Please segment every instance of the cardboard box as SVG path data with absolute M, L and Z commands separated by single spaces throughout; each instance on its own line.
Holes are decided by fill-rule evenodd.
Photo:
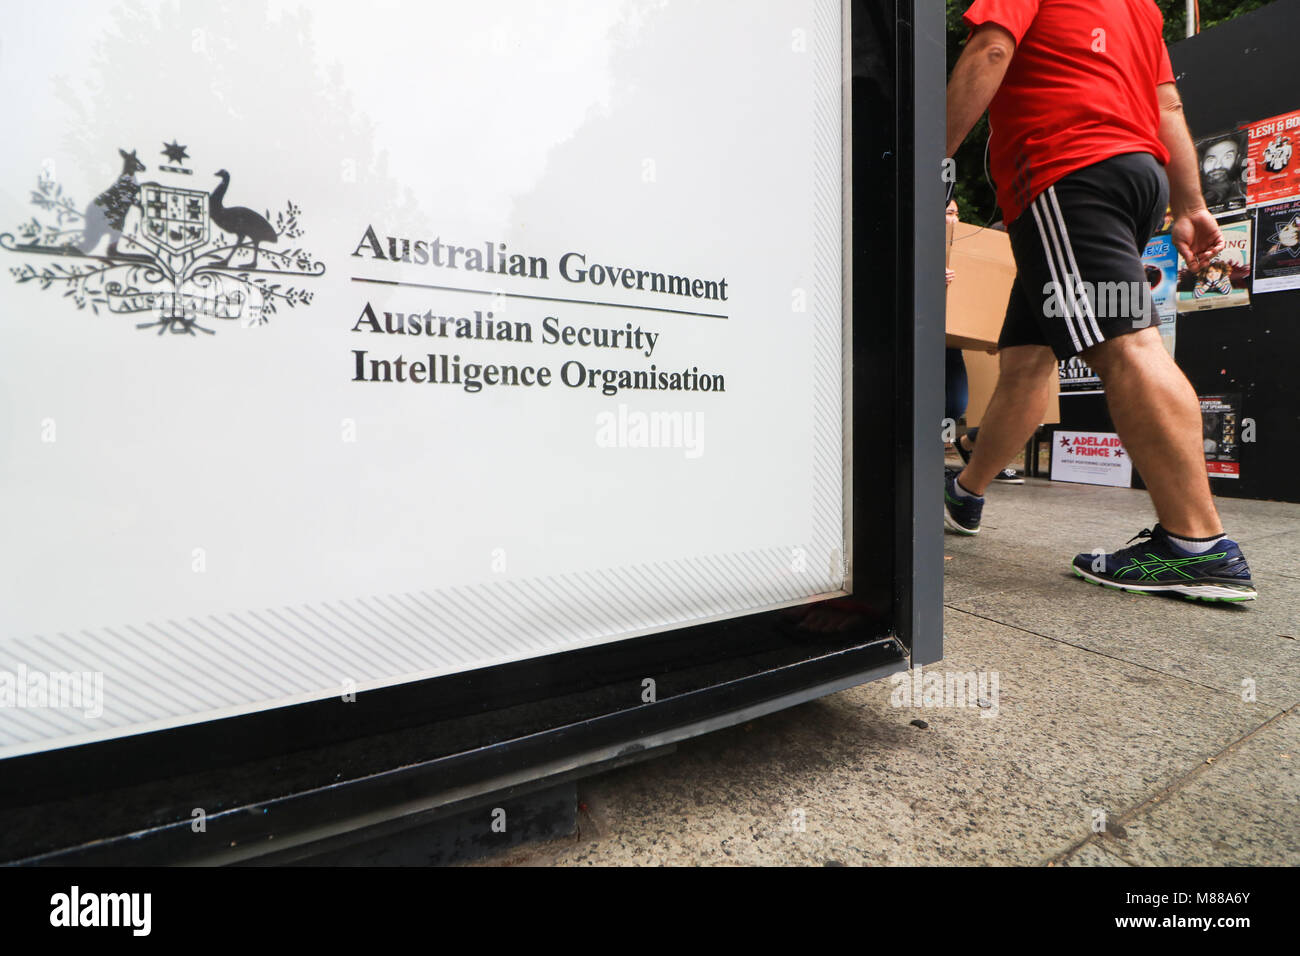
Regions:
M 1016 272 L 1008 234 L 968 222 L 948 226 L 945 260 L 955 273 L 953 283 L 947 288 L 946 347 L 963 349 L 969 384 L 969 398 L 965 417 L 968 427 L 977 427 L 981 422 L 997 382 L 999 359 L 987 350 L 996 348 Z M 1059 396 L 1054 390 L 1042 423 L 1060 423 Z
M 959 223 L 950 229 L 945 259 L 956 274 L 952 283 L 947 287 L 946 342 L 948 347 L 974 350 L 995 347 L 1000 333 L 1016 271 L 1008 236 L 1005 232 L 968 223 Z
M 965 418 L 968 427 L 975 427 L 981 424 L 983 416 L 991 399 L 998 375 L 999 358 L 982 350 L 978 351 L 965 350 L 963 354 L 967 370 L 969 390 L 969 395 Z M 1042 423 L 1060 423 L 1059 392 L 1054 388 Z

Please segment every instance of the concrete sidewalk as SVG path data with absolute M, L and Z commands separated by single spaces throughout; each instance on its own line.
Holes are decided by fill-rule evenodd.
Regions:
M 891 682 L 879 681 L 687 743 L 670 756 L 596 777 L 580 784 L 579 832 L 575 836 L 515 850 L 484 861 L 485 865 L 762 864 L 1297 865 L 1300 850 L 1300 505 L 1219 499 L 1227 533 L 1242 544 L 1261 595 L 1255 603 L 1223 606 L 1119 593 L 1083 583 L 1067 570 L 1072 554 L 1099 547 L 1112 552 L 1154 520 L 1145 492 L 1031 480 L 1025 485 L 992 488 L 979 538 L 945 537 L 945 658 L 937 672 L 998 672 L 996 711 L 974 707 L 912 708 L 891 706 Z

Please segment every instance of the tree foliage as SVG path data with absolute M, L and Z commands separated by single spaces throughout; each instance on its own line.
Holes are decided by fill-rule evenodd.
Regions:
M 1202 30 L 1209 28 L 1264 6 L 1273 0 L 1199 0 L 1199 4 Z M 1167 43 L 1173 43 L 1186 37 L 1186 0 L 1155 0 L 1165 19 L 1165 39 Z
M 997 215 L 995 193 L 985 173 L 985 154 L 989 133 L 987 118 L 982 116 L 955 155 L 957 180 L 955 194 L 964 221 L 991 222 Z M 1264 6 L 1273 0 L 1199 0 L 1202 31 Z M 947 64 L 950 72 L 958 57 L 968 33 L 961 16 L 973 0 L 946 0 L 947 42 Z M 1174 43 L 1186 36 L 1186 0 L 1154 0 L 1166 20 L 1164 34 L 1167 43 Z

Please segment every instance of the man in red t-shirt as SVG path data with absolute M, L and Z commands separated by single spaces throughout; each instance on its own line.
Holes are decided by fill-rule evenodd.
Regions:
M 1203 453 L 1200 405 L 1194 390 L 1161 343 L 1141 259 L 1143 248 L 1171 205 L 1173 243 L 1193 271 L 1214 259 L 1225 243 L 1201 195 L 1197 160 L 1162 37 L 1163 19 L 1152 0 L 975 0 L 963 16 L 972 31 L 948 85 L 946 154 L 951 157 L 987 107 L 991 125 L 990 162 L 1018 270 L 1000 337 L 1000 376 L 967 467 L 946 482 L 945 523 L 957 533 L 978 534 L 985 488 L 1038 428 L 1057 382 L 1057 360 L 1079 355 L 1101 376 L 1115 428 L 1150 492 L 1160 522 L 1135 546 L 1107 555 L 1098 550 L 1075 557 L 1072 570 L 1088 581 L 1134 591 L 1159 591 L 1207 600 L 1248 601 L 1256 595 L 1241 548 L 1225 537 L 1211 497 Z

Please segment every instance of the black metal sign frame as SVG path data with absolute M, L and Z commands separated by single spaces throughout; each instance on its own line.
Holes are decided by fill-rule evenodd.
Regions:
M 100 864 L 282 862 L 428 821 L 449 808 L 598 770 L 610 763 L 942 657 L 942 553 L 939 509 L 943 285 L 939 279 L 942 233 L 943 16 L 941 7 L 904 0 L 852 0 L 845 90 L 852 133 L 846 145 L 845 223 L 851 232 L 852 349 L 845 362 L 852 382 L 846 454 L 852 521 L 851 595 L 797 608 L 767 612 L 364 693 L 351 703 L 330 700 L 0 761 L 0 862 Z M 892 263 L 893 282 L 885 282 L 865 264 Z M 194 807 L 206 808 L 203 835 L 192 828 Z

